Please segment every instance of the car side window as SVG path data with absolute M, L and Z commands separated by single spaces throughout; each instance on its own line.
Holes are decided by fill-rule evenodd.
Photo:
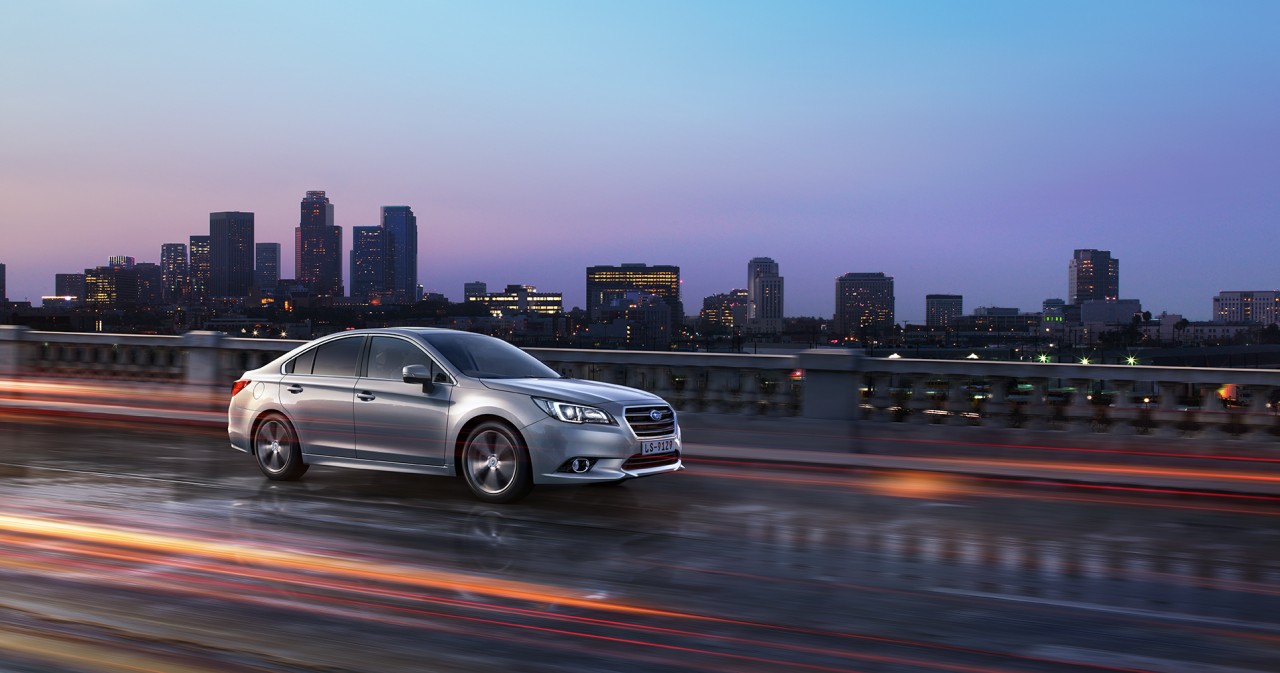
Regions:
M 370 345 L 367 378 L 401 380 L 403 367 L 416 364 L 427 366 L 434 373 L 439 370 L 428 355 L 415 345 L 404 339 L 382 336 L 373 336 Z
M 317 349 L 312 348 L 291 360 L 285 365 L 284 372 L 290 374 L 299 374 L 310 375 L 312 371 Z
M 315 361 L 312 374 L 319 376 L 339 376 L 352 377 L 356 376 L 356 370 L 361 349 L 364 341 L 363 337 L 349 337 L 327 342 L 316 349 Z

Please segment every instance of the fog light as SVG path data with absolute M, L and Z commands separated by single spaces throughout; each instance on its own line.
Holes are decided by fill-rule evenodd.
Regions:
M 584 457 L 576 457 L 569 460 L 558 468 L 557 472 L 569 472 L 577 474 L 581 474 L 590 470 L 594 465 L 597 459 Z

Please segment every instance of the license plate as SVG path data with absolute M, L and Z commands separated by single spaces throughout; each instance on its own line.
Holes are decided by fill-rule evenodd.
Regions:
M 642 455 L 658 454 L 670 452 L 674 450 L 674 440 L 670 439 L 664 440 L 645 441 L 642 445 Z

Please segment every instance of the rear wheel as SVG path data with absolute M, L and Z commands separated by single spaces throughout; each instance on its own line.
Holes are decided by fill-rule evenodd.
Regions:
M 254 433 L 253 442 L 254 454 L 260 469 L 269 479 L 281 481 L 297 480 L 307 471 L 308 467 L 303 461 L 296 433 L 286 418 L 279 414 L 269 414 L 260 421 Z
M 486 422 L 473 429 L 465 441 L 461 454 L 461 470 L 468 486 L 476 497 L 486 502 L 501 503 L 513 502 L 527 495 L 532 487 L 532 470 L 527 449 L 517 434 L 504 424 L 493 422 Z

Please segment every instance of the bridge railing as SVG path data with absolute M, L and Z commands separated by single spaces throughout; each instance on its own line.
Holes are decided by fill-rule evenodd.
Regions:
M 869 358 L 841 349 L 804 350 L 794 355 L 763 355 L 542 349 L 528 351 L 565 376 L 631 386 L 659 394 L 682 411 L 766 417 L 796 417 L 911 426 L 974 426 L 1005 430 L 1050 430 L 1098 435 L 1204 436 L 1280 442 L 1280 371 L 1078 364 Z M 214 332 L 193 332 L 178 337 L 44 332 L 0 325 L 0 377 L 38 376 L 171 382 L 222 389 L 243 372 L 263 365 L 303 341 L 233 338 Z

